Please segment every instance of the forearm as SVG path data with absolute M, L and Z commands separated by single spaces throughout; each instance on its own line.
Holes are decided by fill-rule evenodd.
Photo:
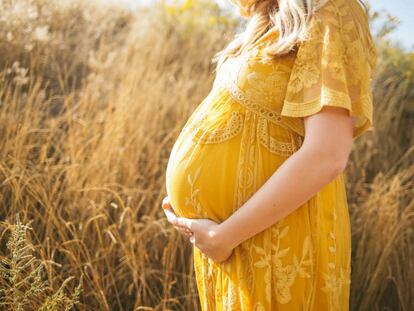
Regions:
M 250 238 L 276 223 L 302 205 L 318 192 L 322 187 L 330 182 L 342 171 L 336 163 L 327 156 L 322 159 L 320 153 L 305 149 L 300 149 L 287 159 L 277 170 L 249 200 L 233 213 L 230 217 L 220 224 L 218 234 L 220 239 L 232 247 L 235 247 L 244 241 Z

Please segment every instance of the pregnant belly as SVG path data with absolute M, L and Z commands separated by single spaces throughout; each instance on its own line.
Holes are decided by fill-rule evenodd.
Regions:
M 237 167 L 239 155 L 240 137 L 236 136 L 224 142 L 213 144 L 201 144 L 193 141 L 191 133 L 183 131 L 177 140 L 173 148 L 167 165 L 166 178 L 166 188 L 172 205 L 178 216 L 189 218 L 208 218 L 217 222 L 223 221 L 233 213 L 234 209 L 234 195 L 235 183 L 237 179 Z

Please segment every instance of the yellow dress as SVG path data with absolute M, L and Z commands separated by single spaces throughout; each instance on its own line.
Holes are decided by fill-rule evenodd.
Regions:
M 356 118 L 354 138 L 369 130 L 373 130 L 371 77 L 376 61 L 376 52 L 369 29 L 366 13 L 357 0 L 331 0 L 317 11 L 311 22 L 309 35 L 296 51 L 272 61 L 264 61 L 262 51 L 266 43 L 277 38 L 278 32 L 271 29 L 243 54 L 228 59 L 218 71 L 210 93 L 196 108 L 185 125 L 172 149 L 166 172 L 166 189 L 177 215 L 189 218 L 208 218 L 219 223 L 227 218 L 256 192 L 287 158 L 300 148 L 304 137 L 304 117 L 318 112 L 325 105 L 344 107 Z M 250 311 L 349 310 L 351 240 L 350 225 L 344 179 L 341 174 L 295 211 L 277 223 L 237 246 L 229 259 L 221 263 L 214 262 L 193 246 L 194 267 L 202 311 Z

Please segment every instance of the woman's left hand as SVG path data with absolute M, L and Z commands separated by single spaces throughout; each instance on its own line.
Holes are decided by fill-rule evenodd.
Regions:
M 217 223 L 209 219 L 193 219 L 181 217 L 177 217 L 167 196 L 163 202 L 163 208 L 169 222 L 173 224 L 177 229 L 185 233 L 189 238 L 191 243 L 207 256 L 217 262 L 221 262 L 227 260 L 231 255 L 233 251 L 232 247 L 228 246 L 220 236 L 219 232 L 220 224 Z
M 221 225 L 209 219 L 193 219 L 181 217 L 177 217 L 171 221 L 175 225 L 182 226 L 187 228 L 193 232 L 193 234 L 190 238 L 190 242 L 194 244 L 198 249 L 208 257 L 217 262 L 221 262 L 227 260 L 231 256 L 233 252 L 233 248 L 227 245 L 221 237 L 219 231 Z

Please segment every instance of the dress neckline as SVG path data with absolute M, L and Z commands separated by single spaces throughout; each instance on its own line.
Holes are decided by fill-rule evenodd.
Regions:
M 272 27 L 255 42 L 248 47 L 242 52 L 239 55 L 235 56 L 230 56 L 225 62 L 225 64 L 228 60 L 233 59 L 231 60 L 239 59 L 248 55 L 251 56 L 255 51 L 259 52 L 260 48 L 262 48 L 266 43 L 269 38 L 270 37 L 275 36 L 275 38 L 278 34 L 278 32 L 275 27 Z

